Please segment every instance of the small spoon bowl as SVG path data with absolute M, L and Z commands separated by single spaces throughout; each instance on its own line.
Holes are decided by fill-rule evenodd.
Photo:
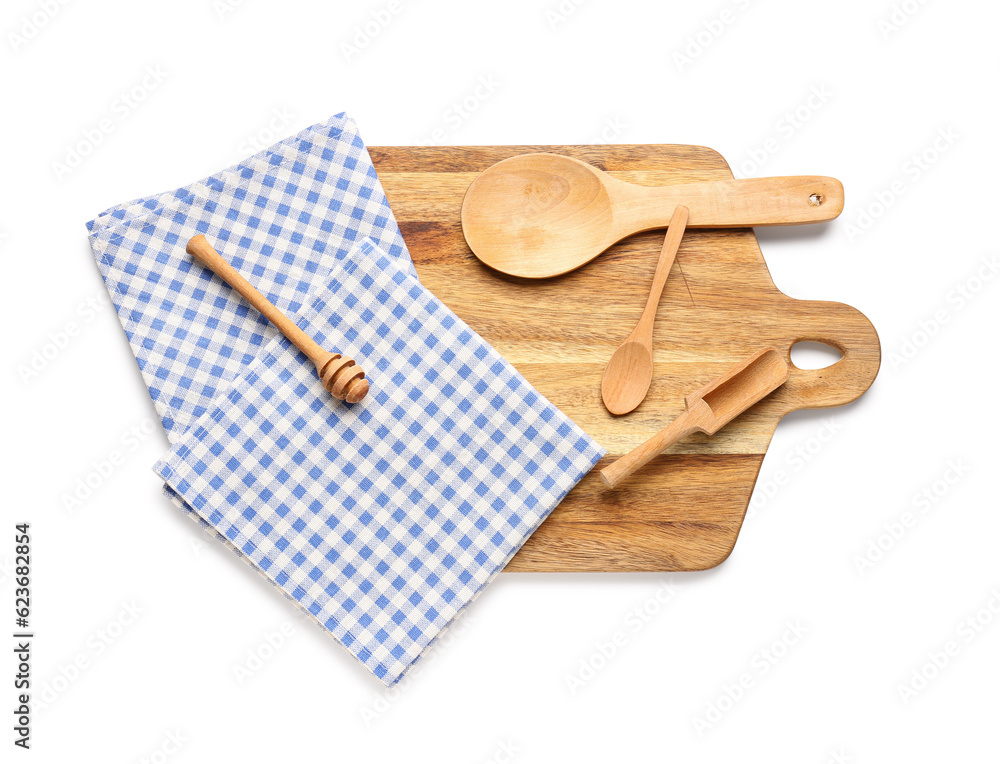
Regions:
M 618 347 L 606 366 L 602 382 L 602 397 L 608 410 L 615 415 L 623 415 L 635 409 L 645 398 L 652 380 L 653 362 L 651 350 L 644 342 L 634 341 L 627 341 Z

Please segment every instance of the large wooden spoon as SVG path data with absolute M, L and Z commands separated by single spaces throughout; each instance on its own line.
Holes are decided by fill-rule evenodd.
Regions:
M 656 268 L 648 300 L 636 326 L 615 352 L 606 367 L 602 382 L 602 398 L 607 409 L 613 414 L 620 415 L 628 413 L 635 409 L 645 397 L 652 381 L 653 365 L 652 347 L 654 322 L 662 292 L 674 261 L 689 218 L 689 211 L 686 206 L 678 205 L 671 218 L 661 253 Z
M 789 364 L 775 348 L 767 348 L 758 352 L 700 389 L 685 398 L 686 409 L 672 423 L 645 442 L 601 471 L 600 476 L 606 486 L 613 488 L 682 438 L 699 431 L 712 436 L 721 428 L 782 385 L 789 377 Z
M 836 179 L 820 176 L 798 176 L 704 182 L 658 187 L 642 186 L 624 182 L 584 162 L 563 155 L 538 153 L 515 156 L 493 165 L 477 177 L 469 187 L 462 206 L 462 226 L 467 243 L 480 260 L 496 270 L 518 277 L 543 278 L 564 274 L 587 263 L 616 242 L 636 232 L 665 227 L 678 204 L 690 208 L 689 227 L 745 227 L 811 223 L 833 219 L 843 210 L 843 186 Z

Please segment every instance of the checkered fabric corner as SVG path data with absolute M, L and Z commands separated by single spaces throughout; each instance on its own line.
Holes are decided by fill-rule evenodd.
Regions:
M 154 468 L 187 507 L 296 602 L 385 684 L 395 683 L 495 575 L 568 492 L 602 457 L 604 450 L 540 394 L 509 363 L 420 284 L 405 266 L 368 241 L 337 265 L 299 323 L 323 345 L 359 358 L 373 386 L 364 401 L 349 407 L 326 393 L 308 360 L 280 336 L 271 341 Z
M 295 316 L 301 312 L 313 287 L 324 284 L 333 265 L 365 238 L 371 238 L 387 253 L 416 275 L 366 148 L 352 120 L 341 113 L 217 174 L 174 191 L 137 200 L 107 210 L 88 224 L 92 249 L 161 420 L 172 443 L 209 409 L 215 397 L 276 334 L 276 330 L 229 288 L 185 253 L 188 238 L 202 232 L 258 290 L 284 311 Z

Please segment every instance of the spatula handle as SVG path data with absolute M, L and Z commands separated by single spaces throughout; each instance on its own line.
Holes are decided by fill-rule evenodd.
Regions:
M 608 488 L 614 488 L 665 450 L 694 432 L 702 429 L 697 416 L 687 409 L 669 425 L 642 444 L 617 460 L 600 472 L 601 479 Z

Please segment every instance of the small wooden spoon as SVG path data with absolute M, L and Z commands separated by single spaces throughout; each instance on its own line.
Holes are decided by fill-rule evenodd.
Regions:
M 689 227 L 739 227 L 800 224 L 830 220 L 840 214 L 844 205 L 843 186 L 836 179 L 819 176 L 798 176 L 704 182 L 659 187 L 641 186 L 620 180 L 584 162 L 563 155 L 538 153 L 514 156 L 488 168 L 471 183 L 462 205 L 462 228 L 468 244 L 479 259 L 496 270 L 518 277 L 543 278 L 564 274 L 587 263 L 616 242 L 636 232 L 665 227 L 677 204 L 690 207 Z
M 670 222 L 656 268 L 648 300 L 636 326 L 614 353 L 605 369 L 602 384 L 602 396 L 605 406 L 612 414 L 619 415 L 631 412 L 643 401 L 651 384 L 653 368 L 652 344 L 654 324 L 658 305 L 668 276 L 672 267 L 688 221 L 689 211 L 686 206 L 677 205 Z
M 363 370 L 350 358 L 326 351 L 241 276 L 211 245 L 204 236 L 198 234 L 187 243 L 186 251 L 211 270 L 245 299 L 279 329 L 286 338 L 290 341 L 314 363 L 325 388 L 336 398 L 353 404 L 363 399 L 369 391 L 369 383 Z
M 672 445 L 696 431 L 712 435 L 735 418 L 783 384 L 789 377 L 789 365 L 775 348 L 765 348 L 685 399 L 686 410 L 667 427 L 642 444 L 601 471 L 602 481 L 609 487 L 614 488 L 636 471 Z

